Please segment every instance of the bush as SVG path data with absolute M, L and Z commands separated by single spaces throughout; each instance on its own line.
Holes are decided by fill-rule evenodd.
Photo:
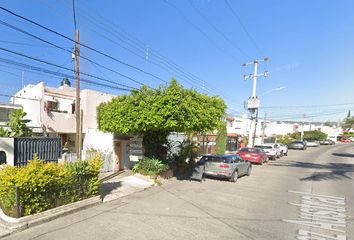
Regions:
M 58 164 L 54 163 L 45 163 L 37 158 L 33 160 L 29 161 L 28 165 L 24 167 L 16 167 L 6 166 L 0 173 L 0 201 L 3 211 L 8 215 L 13 216 L 17 216 L 16 198 L 16 188 L 18 188 L 19 194 L 19 202 L 22 209 L 22 215 L 26 216 L 44 211 L 55 207 L 73 202 L 97 195 L 99 191 L 99 183 L 98 176 L 102 161 L 98 155 L 91 160 L 80 161 L 73 163 Z
M 153 158 L 144 158 L 135 164 L 133 168 L 133 172 L 143 174 L 141 175 L 155 176 L 169 169 L 168 165 L 163 163 L 159 159 Z

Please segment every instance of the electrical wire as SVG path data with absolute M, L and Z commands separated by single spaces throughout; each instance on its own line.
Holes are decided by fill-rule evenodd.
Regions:
M 167 81 L 159 77 L 152 73 L 146 71 L 135 66 L 125 62 L 112 56 L 108 54 L 98 50 L 83 43 L 77 43 L 81 46 L 94 52 L 119 63 L 123 65 L 136 70 L 147 75 L 164 82 L 167 83 Z M 24 20 L 34 25 L 52 33 L 61 37 L 74 43 L 76 42 L 75 40 L 67 36 L 52 29 L 34 21 L 30 19 L 20 15 L 1 6 L 0 5 L 0 9 L 16 17 Z
M 75 80 L 75 76 L 74 76 L 67 74 L 61 73 L 44 68 L 18 62 L 8 59 L 0 58 L 0 62 L 18 67 L 22 69 L 29 69 L 34 71 L 46 73 L 52 75 L 63 77 L 66 77 L 70 79 Z M 131 92 L 133 90 L 127 88 L 119 87 L 101 83 L 83 78 L 80 78 L 80 81 L 84 82 L 98 86 L 114 89 L 118 90 L 127 91 Z
M 36 61 L 42 63 L 52 66 L 69 71 L 74 72 L 75 74 L 75 70 L 70 68 L 64 67 L 57 64 L 51 63 L 49 62 L 38 58 L 32 57 L 28 55 L 14 51 L 4 48 L 0 47 L 0 50 L 7 52 L 23 57 Z M 127 88 L 136 89 L 138 88 L 136 88 L 122 84 L 106 79 L 90 74 L 80 71 L 79 73 L 82 75 L 94 78 L 100 80 L 110 83 L 118 85 Z
M 147 44 L 138 39 L 130 34 L 121 27 L 114 22 L 113 22 L 99 14 L 95 9 L 93 10 L 88 6 L 87 2 L 83 1 L 80 5 L 81 6 L 85 5 L 90 11 L 85 11 L 85 9 L 79 8 L 80 11 L 83 11 L 82 17 L 88 20 L 91 24 L 87 28 L 92 30 L 93 32 L 107 40 L 117 45 L 123 49 L 142 59 L 145 59 L 145 57 L 139 54 L 145 51 Z M 149 63 L 157 66 L 174 75 L 183 81 L 185 81 L 197 86 L 198 87 L 204 85 L 204 81 L 200 78 L 188 72 L 180 66 L 160 53 L 154 49 L 149 48 Z M 90 28 L 91 25 L 95 25 L 101 30 L 105 31 L 112 35 L 119 40 L 136 50 L 138 52 L 135 52 L 101 33 Z M 215 94 L 215 91 L 222 93 L 223 96 L 227 96 L 224 91 L 221 91 L 215 88 L 214 86 L 210 88 L 207 86 L 205 86 L 204 90 L 211 94 Z M 53 11 L 64 17 L 68 17 L 64 13 L 57 8 L 53 9 L 50 5 L 46 4 L 46 2 L 42 2 L 47 7 Z M 94 11 L 96 15 L 90 15 Z M 162 63 L 165 67 L 161 66 Z
M 200 33 L 217 49 L 221 52 L 235 60 L 237 63 L 241 63 L 240 62 L 234 55 L 229 52 L 226 51 L 217 44 L 216 43 L 215 41 L 208 36 L 208 34 L 203 31 L 199 26 L 195 24 L 185 15 L 183 11 L 174 4 L 166 0 L 164 0 L 165 3 L 177 11 L 182 18 L 190 25 L 194 28 Z
M 200 16 L 218 33 L 223 37 L 226 42 L 227 42 L 240 52 L 243 55 L 248 58 L 250 58 L 250 56 L 248 55 L 235 43 L 225 34 L 217 27 L 213 23 L 208 17 L 197 8 L 193 2 L 193 0 L 189 0 L 189 2 L 190 4 L 197 13 Z
M 8 27 L 12 29 L 20 32 L 31 37 L 50 45 L 51 46 L 62 50 L 67 52 L 71 54 L 72 52 L 69 50 L 65 48 L 51 42 L 39 37 L 32 34 L 26 31 L 16 27 L 12 25 L 1 20 L 0 19 L 0 24 L 1 24 Z M 136 80 L 130 77 L 115 70 L 111 69 L 88 58 L 81 55 L 79 57 L 91 63 L 101 67 L 105 69 L 115 73 L 119 75 L 132 81 L 141 85 L 145 85 L 143 83 Z
M 224 0 L 227 6 L 230 10 L 233 15 L 237 20 L 241 26 L 243 30 L 246 34 L 250 40 L 250 41 L 255 47 L 259 53 L 262 57 L 265 57 L 262 50 L 261 49 L 258 45 L 254 38 L 251 35 L 243 23 L 241 19 L 237 13 L 232 7 L 228 0 Z

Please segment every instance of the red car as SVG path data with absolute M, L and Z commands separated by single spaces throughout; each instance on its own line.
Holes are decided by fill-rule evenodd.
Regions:
M 268 161 L 268 157 L 266 153 L 262 149 L 258 148 L 251 148 L 245 147 L 247 148 L 241 148 L 238 153 L 241 158 L 252 163 L 260 164 L 262 165 L 263 163 Z

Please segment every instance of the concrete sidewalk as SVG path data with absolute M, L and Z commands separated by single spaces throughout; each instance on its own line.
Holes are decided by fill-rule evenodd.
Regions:
M 101 202 L 107 202 L 112 201 L 131 194 L 142 191 L 156 184 L 154 181 L 148 177 L 137 174 L 133 175 L 128 171 L 115 176 L 109 178 L 105 177 L 101 184 L 100 195 Z M 51 221 L 51 219 L 67 215 L 81 210 L 91 206 L 92 205 L 87 205 L 87 201 L 83 200 L 83 201 L 75 203 L 75 206 L 71 207 L 70 204 L 53 209 L 48 210 L 42 213 L 41 212 L 42 216 L 37 216 L 43 220 L 37 222 L 34 215 L 34 221 L 30 222 L 25 222 L 19 227 L 10 224 L 0 219 L 0 238 L 10 235 L 11 233 L 20 231 L 33 226 L 38 225 L 42 223 Z M 58 208 L 65 208 L 59 211 L 60 213 L 58 216 Z

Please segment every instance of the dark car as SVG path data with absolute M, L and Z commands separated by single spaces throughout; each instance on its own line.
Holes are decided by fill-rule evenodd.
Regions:
M 288 149 L 293 149 L 304 150 L 308 147 L 307 146 L 305 141 L 301 141 L 297 140 L 299 141 L 293 141 L 288 145 Z
M 198 161 L 198 165 L 204 165 L 204 176 L 209 177 L 207 176 L 222 178 L 230 180 L 232 182 L 236 182 L 239 176 L 248 175 L 248 177 L 251 173 L 252 168 L 251 163 L 242 159 L 239 155 L 235 154 L 228 155 L 208 155 L 204 156 Z
M 238 153 L 241 157 L 243 159 L 252 163 L 260 164 L 262 165 L 263 163 L 268 161 L 268 157 L 266 153 L 263 149 L 257 148 L 251 148 L 245 147 L 247 148 L 241 148 Z

